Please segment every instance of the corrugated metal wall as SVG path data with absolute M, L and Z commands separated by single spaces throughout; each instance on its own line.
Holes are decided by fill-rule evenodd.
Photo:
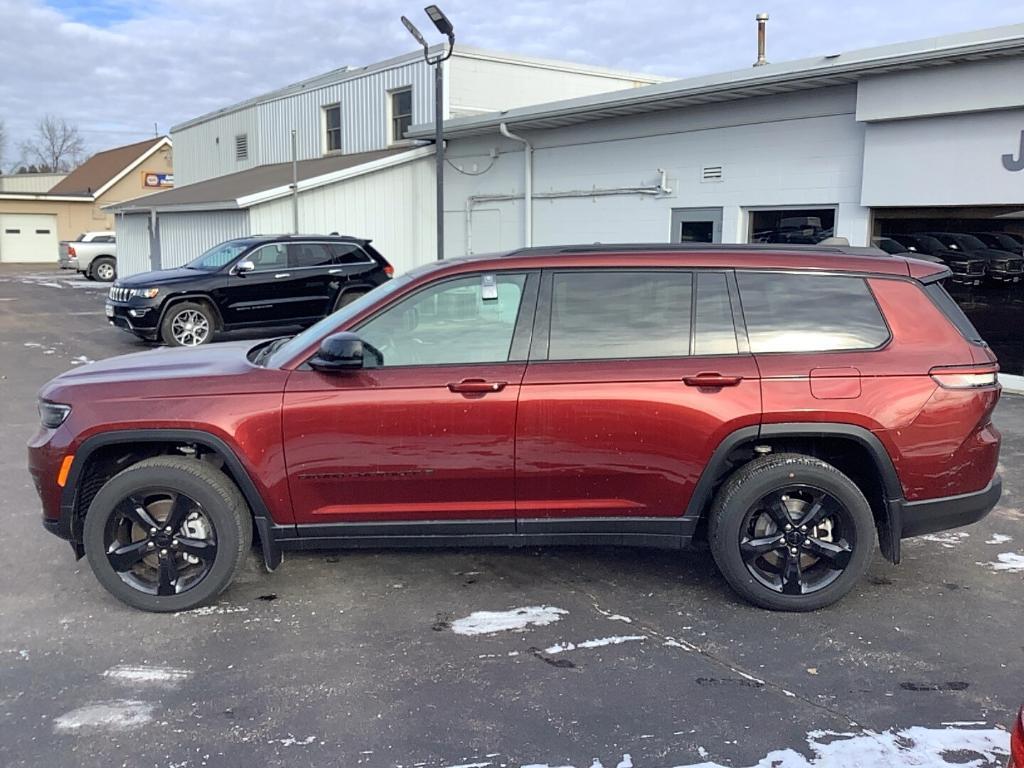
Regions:
M 150 241 L 148 224 L 149 220 L 148 212 L 143 214 L 119 215 L 115 216 L 115 227 L 117 239 L 117 246 L 118 276 L 122 277 L 150 270 Z
M 159 224 L 161 243 L 161 262 L 164 269 L 178 267 L 197 257 L 206 250 L 224 241 L 250 234 L 248 211 L 223 211 L 159 214 Z
M 372 239 L 376 247 L 399 273 L 435 259 L 434 177 L 432 157 L 426 158 L 301 193 L 299 203 L 300 232 L 327 234 L 333 232 Z M 269 233 L 290 231 L 292 226 L 292 203 L 289 197 L 253 207 L 250 211 L 251 228 L 255 232 Z
M 388 91 L 411 85 L 413 93 L 413 124 L 433 121 L 433 72 L 422 59 L 385 70 L 355 76 L 340 74 L 339 81 L 227 114 L 173 133 L 176 183 L 181 186 L 263 164 L 291 161 L 290 130 L 296 128 L 298 159 L 320 158 L 324 152 L 323 107 L 340 103 L 342 108 L 342 153 L 355 153 L 384 149 L 388 144 L 389 118 Z M 242 132 L 248 135 L 249 159 L 236 162 L 234 137 Z

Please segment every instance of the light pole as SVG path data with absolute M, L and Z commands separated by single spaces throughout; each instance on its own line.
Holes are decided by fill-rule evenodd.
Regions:
M 429 53 L 429 47 L 424 37 L 412 22 L 403 15 L 401 21 L 410 33 L 423 48 L 425 61 L 435 68 L 435 120 L 436 192 L 437 260 L 444 259 L 444 199 L 443 182 L 444 172 L 443 119 L 443 64 L 452 54 L 455 42 L 454 27 L 450 21 L 437 5 L 429 5 L 424 10 L 440 33 L 448 37 L 448 50 L 432 58 Z

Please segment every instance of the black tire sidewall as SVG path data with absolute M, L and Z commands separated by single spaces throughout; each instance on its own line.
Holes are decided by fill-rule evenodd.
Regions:
M 124 603 L 146 611 L 171 612 L 192 609 L 209 601 L 222 592 L 232 579 L 241 559 L 240 554 L 250 544 L 243 541 L 246 532 L 239 523 L 238 510 L 232 510 L 224 495 L 208 479 L 188 471 L 169 466 L 148 466 L 128 469 L 107 482 L 92 500 L 85 521 L 83 538 L 88 561 L 96 577 L 104 588 Z M 198 584 L 184 593 L 168 596 L 151 595 L 137 591 L 122 581 L 107 559 L 104 540 L 106 526 L 115 505 L 132 492 L 155 487 L 162 487 L 182 491 L 200 504 L 214 526 L 217 539 L 217 556 L 211 569 Z
M 869 504 L 853 481 L 835 469 L 816 460 L 789 462 L 781 454 L 774 463 L 766 462 L 747 474 L 740 474 L 723 487 L 713 508 L 709 535 L 712 553 L 718 568 L 732 587 L 746 599 L 759 606 L 773 610 L 796 611 L 816 610 L 836 602 L 851 590 L 867 571 L 874 552 L 875 528 L 873 515 Z M 815 486 L 831 494 L 845 506 L 853 521 L 856 539 L 853 555 L 846 569 L 833 583 L 818 591 L 805 595 L 784 595 L 773 591 L 756 580 L 749 572 L 739 550 L 740 528 L 748 510 L 771 490 L 795 483 Z
M 99 257 L 90 264 L 89 272 L 90 272 L 93 280 L 104 282 L 113 282 L 116 278 L 116 268 L 115 263 L 112 259 L 104 257 Z M 110 280 L 103 280 L 99 275 L 99 269 L 104 264 L 109 264 L 113 270 L 113 275 Z
M 191 310 L 200 312 L 207 320 L 210 330 L 205 340 L 200 344 L 194 346 L 203 346 L 212 342 L 216 327 L 216 321 L 210 309 L 202 303 L 184 301 L 174 304 L 167 310 L 161 323 L 160 334 L 162 340 L 167 346 L 176 347 L 183 346 L 174 339 L 171 329 L 174 317 L 184 311 Z

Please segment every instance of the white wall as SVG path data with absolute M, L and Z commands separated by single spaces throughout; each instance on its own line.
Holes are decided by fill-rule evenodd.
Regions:
M 860 206 L 864 127 L 854 120 L 855 88 L 841 87 L 620 118 L 527 134 L 534 144 L 534 193 L 655 185 L 659 168 L 666 170 L 671 194 L 662 196 L 629 195 L 533 201 L 533 244 L 669 241 L 672 208 L 723 207 L 723 242 L 746 242 L 746 207 L 838 206 L 837 229 L 855 245 L 867 245 L 869 213 Z M 453 256 L 466 250 L 466 207 L 469 196 L 485 194 L 523 194 L 523 157 L 521 146 L 503 139 L 495 135 L 450 140 L 449 159 L 471 177 L 449 167 L 446 171 L 446 251 Z M 481 203 L 472 213 L 472 252 L 523 245 L 522 200 Z M 702 182 L 701 169 L 709 164 L 723 166 L 722 182 Z M 490 151 L 494 147 L 501 152 L 488 171 Z
M 0 192 L 18 192 L 41 193 L 47 192 L 65 178 L 68 174 L 58 173 L 18 173 L 20 174 L 0 175 Z
M 327 234 L 331 232 L 372 239 L 373 244 L 394 267 L 397 274 L 436 258 L 433 157 L 427 157 L 397 166 L 300 193 L 299 202 L 299 230 L 304 233 Z M 249 210 L 251 231 L 262 233 L 291 232 L 293 224 L 291 198 L 284 198 L 255 206 Z
M 1024 205 L 1024 170 L 1012 171 L 1003 166 L 1003 154 L 1020 159 L 1024 128 L 1024 109 L 1017 109 L 868 124 L 867 129 L 864 165 L 863 204 L 873 206 Z

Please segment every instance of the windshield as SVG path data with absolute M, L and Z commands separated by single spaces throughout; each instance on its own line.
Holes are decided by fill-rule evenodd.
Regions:
M 342 308 L 319 321 L 274 350 L 270 357 L 265 362 L 265 367 L 278 368 L 320 338 L 329 335 L 365 309 L 410 283 L 418 270 L 384 283 Z
M 230 263 L 251 244 L 247 241 L 227 241 L 210 249 L 194 260 L 186 264 L 185 268 L 212 272 L 220 269 Z
M 1001 233 L 993 233 L 989 235 L 996 242 L 996 247 L 1005 250 L 1015 252 L 1021 247 L 1012 237 Z
M 929 251 L 936 250 L 940 251 L 945 250 L 945 246 L 936 237 L 920 235 L 917 238 L 919 245 L 919 247 Z

